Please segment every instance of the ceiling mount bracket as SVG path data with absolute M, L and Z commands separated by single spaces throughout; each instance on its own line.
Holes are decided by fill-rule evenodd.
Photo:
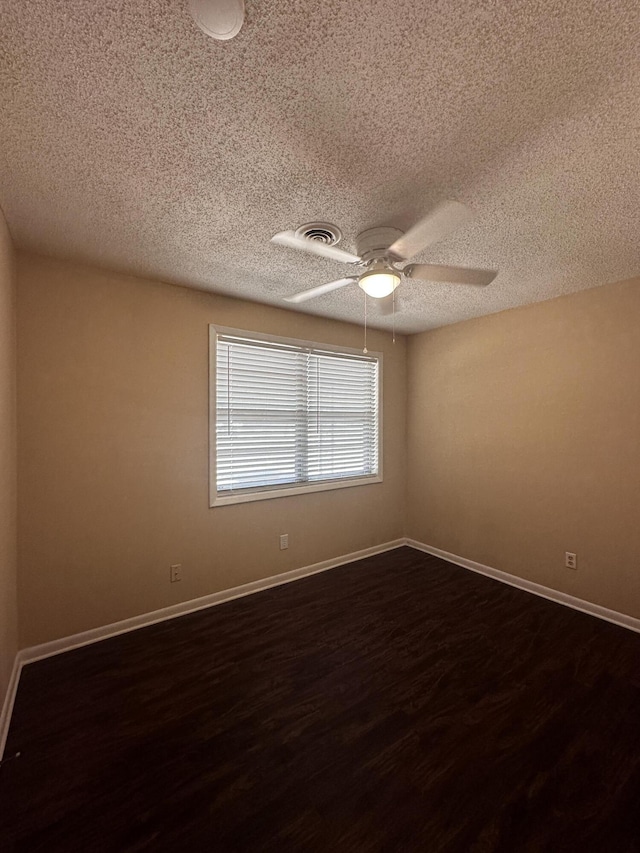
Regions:
M 214 39 L 223 41 L 230 40 L 238 34 L 243 25 L 245 12 L 244 0 L 189 0 L 191 14 L 198 27 L 208 36 Z

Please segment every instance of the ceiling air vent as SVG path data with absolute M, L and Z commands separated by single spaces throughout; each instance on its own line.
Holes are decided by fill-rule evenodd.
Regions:
M 338 243 L 342 236 L 341 230 L 331 224 L 323 222 L 313 222 L 302 225 L 295 232 L 296 237 L 301 237 L 314 240 L 322 243 L 326 245 L 334 245 Z

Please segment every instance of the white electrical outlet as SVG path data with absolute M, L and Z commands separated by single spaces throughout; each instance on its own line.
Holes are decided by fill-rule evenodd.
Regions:
M 172 583 L 177 582 L 182 580 L 182 568 L 181 564 L 175 564 L 170 566 L 170 582 Z
M 575 553 L 565 552 L 565 567 L 576 570 L 577 568 L 577 558 Z
M 280 540 L 280 550 L 284 550 L 288 549 L 289 545 L 289 538 L 288 534 L 281 534 L 279 538 Z

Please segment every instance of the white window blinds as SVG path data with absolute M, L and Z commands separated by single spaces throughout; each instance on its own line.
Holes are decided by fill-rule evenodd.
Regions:
M 378 381 L 379 361 L 377 357 L 328 351 L 298 344 L 268 341 L 218 333 L 216 337 L 216 490 L 218 495 L 376 476 L 378 472 Z

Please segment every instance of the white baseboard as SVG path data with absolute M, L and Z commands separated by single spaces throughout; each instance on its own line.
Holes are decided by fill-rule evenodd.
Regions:
M 456 555 L 438 548 L 407 538 L 404 543 L 408 546 L 440 558 L 472 571 L 485 575 L 501 582 L 571 608 L 588 614 L 636 632 L 640 632 L 640 619 L 624 614 L 522 578 L 510 574 L 486 565 Z
M 0 718 L 0 758 L 4 750 L 21 670 L 23 666 L 36 661 L 150 625 L 187 614 L 296 580 L 406 545 L 404 538 L 389 542 L 242 585 L 93 629 L 20 650 L 16 657 L 10 682 Z
M 16 656 L 7 693 L 0 716 L 0 758 L 3 755 L 22 667 L 32 662 L 39 660 L 150 625 L 174 618 L 293 581 L 403 546 L 408 546 L 504 583 L 607 621 L 636 632 L 640 632 L 640 620 L 527 580 L 408 538 L 403 538 L 239 586 L 97 628 L 21 650 Z
M 167 607 L 100 627 L 24 649 L 19 654 L 24 664 L 29 663 L 143 627 L 184 615 L 273 587 L 287 583 L 399 547 L 405 544 L 404 538 L 390 542 L 269 577 Z
M 22 667 L 39 660 L 57 655 L 131 631 L 181 616 L 257 592 L 323 572 L 392 550 L 406 544 L 404 538 L 388 542 L 318 563 L 234 587 L 156 610 L 86 631 L 21 650 L 16 656 L 0 719 L 0 758 L 3 754 Z
M 2 759 L 8 733 L 10 721 L 13 710 L 22 665 L 19 659 L 19 652 L 15 657 L 4 702 L 0 714 L 0 759 Z

